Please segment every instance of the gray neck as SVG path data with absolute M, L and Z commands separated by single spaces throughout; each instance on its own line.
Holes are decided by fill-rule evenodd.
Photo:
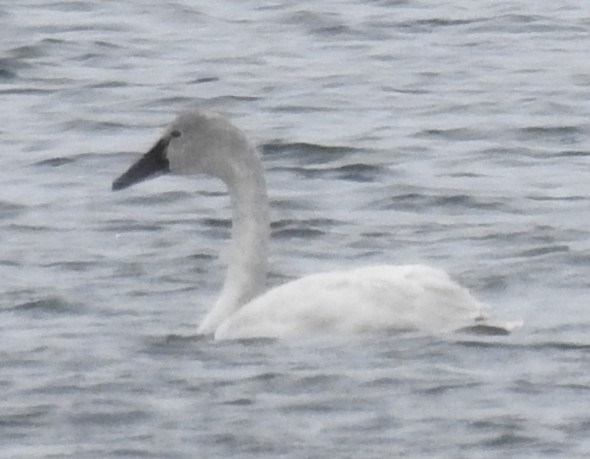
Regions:
M 228 187 L 232 210 L 232 229 L 227 273 L 221 295 L 199 328 L 200 333 L 209 334 L 214 332 L 220 324 L 244 305 L 263 292 L 266 283 L 269 230 L 269 208 L 262 166 L 257 153 L 252 148 L 252 155 L 247 155 L 234 164 L 223 180 Z

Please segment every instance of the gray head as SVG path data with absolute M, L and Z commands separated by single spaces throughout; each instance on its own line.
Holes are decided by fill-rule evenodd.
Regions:
M 224 117 L 215 113 L 194 110 L 180 114 L 165 130 L 162 136 L 150 150 L 136 162 L 122 175 L 113 182 L 112 189 L 117 190 L 123 189 L 142 181 L 168 172 L 180 175 L 189 175 L 201 173 L 215 176 L 227 182 L 231 180 L 231 176 L 243 165 L 243 161 L 250 161 L 257 156 L 254 149 L 250 146 L 245 136 Z

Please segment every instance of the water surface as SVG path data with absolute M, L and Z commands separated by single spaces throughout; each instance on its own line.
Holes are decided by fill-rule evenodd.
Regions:
M 456 2 L 438 5 L 417 1 L 238 2 L 220 1 L 204 5 L 179 0 L 147 5 L 143 2 L 26 1 L 0 6 L 1 185 L 0 210 L 0 456 L 8 458 L 203 457 L 435 457 L 440 458 L 589 457 L 589 380 L 588 371 L 590 316 L 587 300 L 590 259 L 588 179 L 589 17 L 581 2 Z M 264 155 L 272 203 L 273 236 L 270 284 L 275 285 L 310 272 L 374 263 L 428 263 L 447 270 L 483 300 L 497 317 L 524 321 L 524 328 L 509 337 L 454 335 L 438 337 L 384 333 L 371 336 L 215 343 L 194 333 L 221 285 L 225 261 L 218 256 L 228 235 L 230 212 L 222 186 L 214 180 L 164 177 L 112 194 L 111 181 L 152 144 L 177 111 L 195 105 L 223 110 L 259 144 Z

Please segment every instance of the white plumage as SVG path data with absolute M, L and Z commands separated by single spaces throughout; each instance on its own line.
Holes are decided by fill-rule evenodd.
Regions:
M 199 333 L 214 335 L 216 339 L 267 337 L 292 337 L 317 333 L 349 334 L 382 330 L 414 330 L 436 333 L 489 324 L 492 328 L 510 330 L 511 324 L 487 321 L 480 305 L 467 290 L 452 280 L 445 272 L 428 266 L 416 265 L 397 266 L 383 265 L 309 275 L 264 292 L 267 269 L 267 250 L 269 234 L 268 200 L 261 161 L 258 153 L 241 132 L 219 114 L 191 110 L 178 116 L 151 150 L 113 183 L 113 189 L 121 189 L 158 173 L 169 172 L 181 175 L 208 174 L 219 178 L 227 185 L 232 205 L 233 219 L 229 264 L 223 289 L 220 296 L 199 327 Z

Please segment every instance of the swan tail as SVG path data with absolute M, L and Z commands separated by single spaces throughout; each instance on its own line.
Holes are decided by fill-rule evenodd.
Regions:
M 473 325 L 466 326 L 459 329 L 456 331 L 477 335 L 500 336 L 508 335 L 523 326 L 523 321 L 504 321 L 496 320 L 484 317 L 479 317 Z

